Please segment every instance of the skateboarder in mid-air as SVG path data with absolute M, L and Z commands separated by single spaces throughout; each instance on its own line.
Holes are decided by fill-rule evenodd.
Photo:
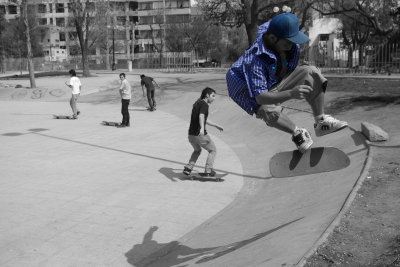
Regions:
M 80 94 L 81 90 L 81 84 L 80 80 L 76 75 L 76 73 L 74 69 L 70 69 L 69 73 L 71 77 L 68 83 L 67 81 L 65 84 L 72 89 L 72 93 L 70 101 L 70 105 L 73 113 L 72 118 L 73 119 L 77 119 L 80 112 L 77 108 L 77 106 L 76 104 Z
M 159 89 L 160 87 L 157 83 L 152 77 L 146 76 L 143 74 L 139 77 L 141 77 L 141 83 L 143 94 L 144 97 L 145 95 L 143 86 L 145 86 L 147 91 L 147 97 L 149 105 L 149 111 L 154 111 L 156 107 L 155 94 L 155 92 L 154 83 Z
M 307 65 L 297 66 L 300 53 L 300 44 L 307 42 L 309 38 L 300 31 L 298 18 L 293 13 L 283 13 L 276 16 L 270 21 L 260 25 L 256 41 L 246 51 L 230 68 L 226 76 L 229 95 L 241 108 L 251 115 L 255 113 L 257 118 L 264 120 L 267 125 L 288 133 L 292 135 L 292 140 L 296 145 L 300 152 L 304 153 L 313 143 L 310 133 L 306 129 L 297 127 L 283 112 L 279 104 L 291 99 L 305 99 L 311 106 L 315 120 L 314 128 L 316 136 L 320 136 L 334 132 L 348 126 L 347 122 L 338 120 L 324 113 L 324 98 L 327 85 L 327 80 L 316 67 Z
M 205 172 L 207 176 L 214 177 L 216 173 L 213 169 L 214 160 L 216 155 L 216 148 L 214 143 L 211 139 L 209 135 L 207 134 L 206 125 L 209 125 L 214 127 L 223 132 L 223 127 L 215 123 L 208 120 L 208 115 L 209 105 L 215 100 L 216 94 L 214 89 L 207 87 L 202 91 L 200 98 L 193 105 L 190 124 L 188 134 L 188 139 L 194 150 L 190 158 L 189 162 L 184 168 L 183 173 L 186 175 L 190 175 L 197 160 L 201 153 L 202 148 L 208 151 L 208 156 L 206 162 L 205 168 Z

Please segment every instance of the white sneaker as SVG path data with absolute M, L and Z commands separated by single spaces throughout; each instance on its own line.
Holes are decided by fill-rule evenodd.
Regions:
M 309 149 L 313 143 L 310 133 L 305 129 L 304 128 L 300 128 L 293 134 L 292 139 L 292 140 L 296 145 L 298 149 L 301 153 L 305 153 L 307 149 Z
M 348 122 L 338 120 L 329 115 L 324 115 L 323 119 L 314 124 L 314 128 L 316 136 L 321 136 L 335 132 L 340 130 L 348 126 Z

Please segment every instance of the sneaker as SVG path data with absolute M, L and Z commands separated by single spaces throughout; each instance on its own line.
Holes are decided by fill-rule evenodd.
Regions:
M 213 177 L 217 174 L 216 173 L 213 169 L 209 169 L 211 170 L 206 170 L 205 173 L 207 177 Z
M 293 134 L 292 139 L 292 140 L 296 145 L 298 149 L 301 153 L 305 153 L 307 149 L 309 149 L 313 143 L 310 133 L 305 129 L 304 128 L 300 128 Z
M 193 170 L 187 167 L 184 167 L 183 174 L 188 175 L 190 175 L 192 171 Z
M 77 115 L 80 115 L 81 112 L 79 111 L 77 111 Z
M 117 128 L 125 128 L 126 126 L 127 125 L 120 123 L 122 124 L 117 125 Z
M 340 130 L 348 126 L 348 122 L 338 120 L 329 115 L 324 115 L 324 118 L 314 124 L 314 128 L 316 136 L 321 136 L 335 132 Z

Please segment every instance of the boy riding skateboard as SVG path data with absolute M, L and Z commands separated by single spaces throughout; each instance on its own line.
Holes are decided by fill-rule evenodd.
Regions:
M 207 134 L 206 125 L 209 125 L 214 127 L 223 132 L 223 127 L 215 123 L 208 120 L 208 116 L 209 104 L 213 103 L 215 99 L 216 94 L 214 89 L 207 87 L 202 91 L 200 98 L 193 105 L 190 124 L 188 132 L 188 139 L 194 150 L 190 158 L 189 162 L 184 168 L 183 173 L 186 175 L 190 175 L 197 160 L 201 153 L 202 148 L 208 151 L 208 156 L 206 162 L 205 168 L 205 172 L 206 176 L 213 177 L 217 174 L 213 169 L 214 160 L 216 155 L 216 148 L 214 143 L 211 139 L 209 135 Z
M 309 38 L 300 31 L 298 18 L 293 13 L 284 13 L 276 16 L 270 21 L 263 24 L 259 27 L 256 41 L 246 51 L 230 68 L 226 76 L 229 95 L 241 108 L 251 115 L 256 114 L 256 117 L 265 121 L 267 125 L 288 133 L 292 135 L 292 140 L 302 154 L 313 145 L 310 133 L 304 128 L 300 128 L 283 113 L 279 104 L 291 99 L 305 99 L 311 106 L 315 120 L 314 128 L 316 136 L 322 136 L 339 130 L 348 126 L 347 122 L 338 120 L 324 113 L 324 98 L 327 85 L 327 80 L 316 67 L 307 65 L 297 66 L 300 54 L 300 44 L 307 42 Z

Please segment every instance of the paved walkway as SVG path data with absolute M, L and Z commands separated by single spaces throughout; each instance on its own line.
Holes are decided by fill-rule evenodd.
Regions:
M 123 129 L 100 125 L 101 120 L 120 121 L 120 105 L 101 105 L 79 104 L 82 114 L 78 120 L 57 120 L 52 118 L 52 114 L 69 114 L 67 103 L 37 102 L 3 102 L 0 106 L 2 117 L 0 162 L 2 177 L 0 181 L 0 236 L 0 266 L 129 266 L 164 244 L 177 239 L 218 212 L 231 202 L 240 190 L 243 182 L 241 164 L 235 153 L 217 136 L 213 136 L 218 149 L 217 165 L 220 172 L 227 173 L 222 184 L 183 180 L 182 168 L 190 156 L 191 150 L 186 134 L 187 122 L 175 116 L 162 111 L 150 113 L 141 108 L 131 107 L 132 127 Z M 206 153 L 203 153 L 198 163 L 204 165 Z M 146 243 L 155 239 L 151 245 Z

